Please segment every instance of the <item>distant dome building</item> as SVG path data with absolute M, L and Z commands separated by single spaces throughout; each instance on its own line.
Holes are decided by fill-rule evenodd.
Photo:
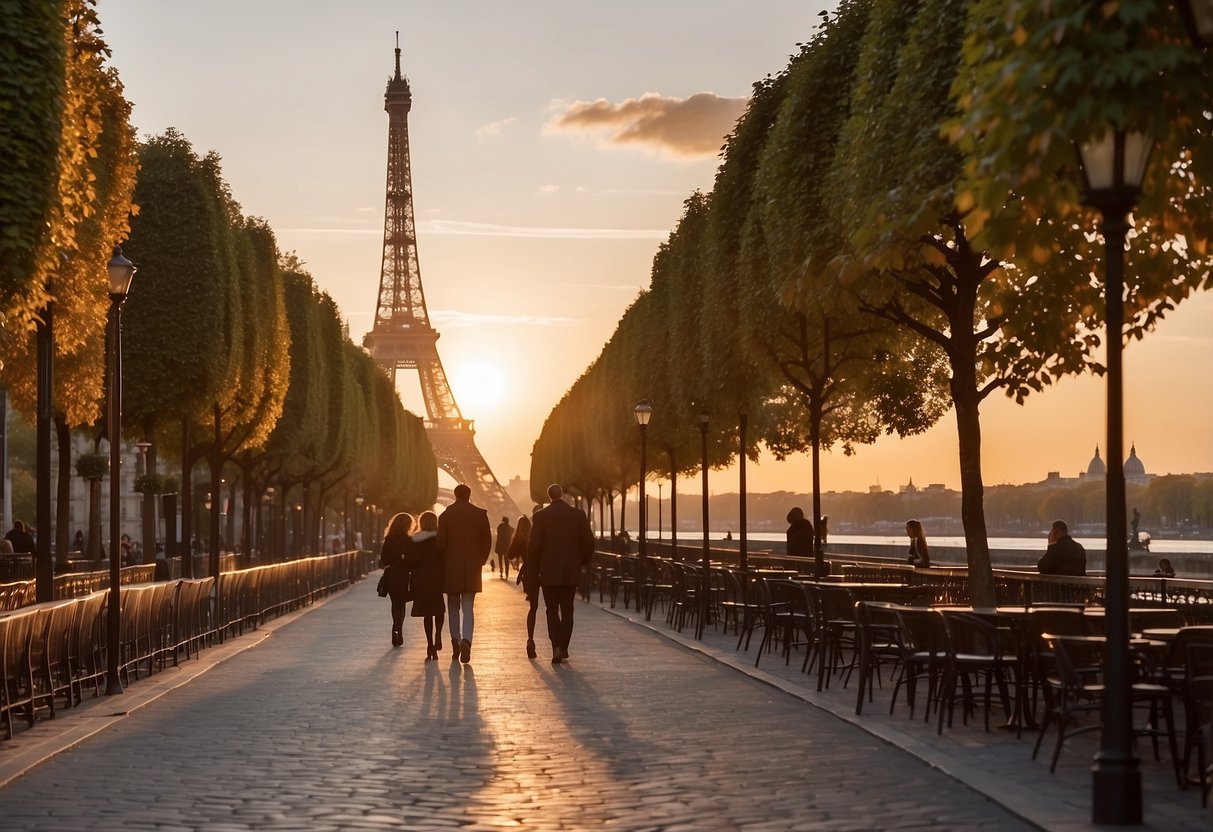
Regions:
M 1106 476 L 1106 466 L 1100 455 L 1098 444 L 1095 449 L 1094 455 L 1087 468 L 1086 473 L 1087 477 L 1099 477 L 1101 478 Z
M 1131 447 L 1130 457 L 1124 462 L 1123 470 L 1126 480 L 1142 480 L 1147 479 L 1147 476 L 1144 464 L 1136 454 L 1135 443 Z

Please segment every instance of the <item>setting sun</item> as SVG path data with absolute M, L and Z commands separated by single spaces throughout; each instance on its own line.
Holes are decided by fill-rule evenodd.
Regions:
M 501 403 L 506 383 L 505 375 L 501 368 L 493 362 L 482 359 L 474 359 L 456 364 L 449 370 L 449 381 L 456 399 L 465 417 L 474 418 L 484 411 Z

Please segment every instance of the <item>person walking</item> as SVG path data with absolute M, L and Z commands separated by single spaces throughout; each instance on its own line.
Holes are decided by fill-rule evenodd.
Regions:
M 508 517 L 503 516 L 496 530 L 496 539 L 494 549 L 500 578 L 508 581 L 509 571 L 509 560 L 508 555 L 515 530 L 510 524 Z
M 508 554 L 509 559 L 522 560 L 518 567 L 516 583 L 522 585 L 529 607 L 527 615 L 527 639 L 526 650 L 528 658 L 537 658 L 537 653 L 534 641 L 534 632 L 536 621 L 540 588 L 537 574 L 526 569 L 525 561 L 532 525 L 530 518 L 522 514 L 519 518 L 510 546 Z
M 527 548 L 527 557 L 524 569 L 535 572 L 543 592 L 548 630 L 553 649 L 552 664 L 559 664 L 570 657 L 568 650 L 573 629 L 575 593 L 581 577 L 581 568 L 591 560 L 594 549 L 594 540 L 588 517 L 583 512 L 563 501 L 563 488 L 556 483 L 548 487 L 549 505 L 535 515 Z
M 438 518 L 437 547 L 443 558 L 444 566 L 444 590 L 447 595 L 447 610 L 453 655 L 451 659 L 469 663 L 474 626 L 474 596 L 482 590 L 482 570 L 488 560 L 492 545 L 492 534 L 486 510 L 470 503 L 471 488 L 462 482 L 454 488 L 455 502 L 446 508 Z
M 379 564 L 385 571 L 384 577 L 387 583 L 388 594 L 391 602 L 391 617 L 392 621 L 391 642 L 393 646 L 400 646 L 403 642 L 402 629 L 406 605 L 409 598 L 409 573 L 405 561 L 410 543 L 409 535 L 412 530 L 414 518 L 406 513 L 397 513 L 392 517 L 384 531 Z
M 916 568 L 931 568 L 929 549 L 921 523 L 916 518 L 906 521 L 905 529 L 910 542 L 909 551 L 907 562 L 911 564 Z
M 437 546 L 438 517 L 433 511 L 425 511 L 418 518 L 419 531 L 412 535 L 405 559 L 405 564 L 410 571 L 410 591 L 412 598 L 411 617 L 422 617 L 427 643 L 427 653 L 426 660 L 437 659 L 442 646 L 441 632 L 445 616 L 445 606 L 443 598 L 443 562 Z

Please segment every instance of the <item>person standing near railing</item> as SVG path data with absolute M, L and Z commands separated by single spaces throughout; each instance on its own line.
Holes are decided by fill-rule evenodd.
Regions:
M 814 528 L 800 507 L 794 507 L 789 512 L 786 519 L 789 524 L 786 534 L 786 552 L 787 556 L 804 557 L 814 557 Z
M 12 545 L 13 552 L 17 554 L 34 554 L 35 550 L 35 542 L 33 537 L 26 525 L 21 519 L 14 520 L 13 528 L 7 532 L 4 536 Z
M 1038 570 L 1039 574 L 1073 576 L 1086 576 L 1086 555 L 1085 548 L 1070 536 L 1067 524 L 1062 520 L 1054 520 L 1051 526 L 1046 553 L 1038 562 Z
M 931 568 L 929 549 L 921 522 L 915 518 L 906 522 L 906 532 L 910 541 L 909 552 L 907 562 L 911 564 L 916 568 Z

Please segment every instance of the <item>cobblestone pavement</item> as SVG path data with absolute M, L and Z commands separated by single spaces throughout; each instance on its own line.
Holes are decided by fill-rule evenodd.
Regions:
M 540 659 L 525 658 L 525 602 L 516 587 L 486 577 L 486 593 L 479 598 L 471 665 L 452 664 L 447 643 L 438 662 L 427 662 L 419 619 L 407 621 L 405 646 L 390 647 L 387 603 L 375 596 L 373 576 L 187 684 L 120 719 L 111 727 L 0 788 L 0 830 L 284 830 L 512 829 L 725 830 L 1013 829 L 1032 828 L 989 800 L 899 749 L 821 710 L 596 607 L 579 602 L 570 663 L 551 666 L 540 613 Z M 84 708 L 60 719 L 90 719 Z

